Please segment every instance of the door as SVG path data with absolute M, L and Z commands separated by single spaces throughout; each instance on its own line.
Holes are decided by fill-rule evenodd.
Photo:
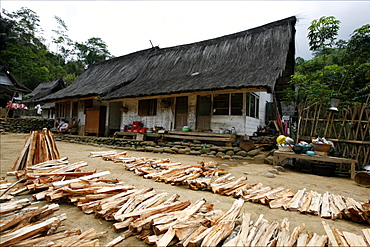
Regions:
M 200 130 L 209 130 L 211 126 L 211 95 L 206 95 L 208 96 L 198 96 L 197 101 L 197 117 L 196 122 L 197 124 L 196 128 Z
M 175 118 L 175 129 L 177 130 L 181 130 L 183 126 L 187 126 L 188 122 L 187 123 L 188 117 L 188 97 L 186 96 L 184 97 L 177 97 L 176 99 Z

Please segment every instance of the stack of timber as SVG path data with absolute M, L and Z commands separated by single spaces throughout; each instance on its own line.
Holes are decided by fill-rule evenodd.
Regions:
M 22 170 L 29 166 L 40 163 L 46 161 L 60 158 L 60 155 L 58 149 L 54 140 L 54 136 L 50 130 L 44 128 L 42 131 L 32 131 L 30 135 L 26 139 L 24 147 L 14 165 L 12 169 L 16 171 L 18 170 Z
M 60 209 L 58 204 L 49 204 L 42 207 L 32 207 L 32 203 L 27 199 L 11 199 L 13 200 L 0 204 L 0 232 L 1 236 L 0 241 L 0 246 L 74 246 L 83 246 L 81 245 L 96 246 L 100 245 L 98 237 L 105 233 L 99 233 L 92 229 L 83 233 L 77 228 L 70 230 L 61 230 L 61 222 L 66 219 L 66 214 L 58 215 L 53 214 Z
M 158 246 L 265 246 L 325 246 L 328 242 L 329 236 L 303 232 L 304 224 L 290 231 L 288 219 L 284 219 L 281 223 L 274 221 L 270 223 L 260 215 L 258 219 L 252 220 L 250 215 L 241 213 L 246 198 L 237 198 L 227 212 L 215 209 L 213 204 L 207 203 L 203 198 L 193 203 L 189 201 L 179 201 L 176 194 L 170 196 L 166 193 L 157 193 L 151 188 L 138 189 L 131 185 L 126 185 L 118 180 L 103 179 L 110 172 L 99 172 L 88 175 L 77 174 L 66 179 L 48 182 L 48 188 L 32 195 L 35 200 L 64 201 L 74 204 L 86 214 L 92 214 L 105 220 L 113 222 L 113 228 L 120 232 L 120 236 L 110 242 L 105 246 L 116 246 L 132 235 L 148 244 L 154 244 Z M 61 232 L 57 231 L 60 222 L 66 216 L 58 216 L 49 218 L 42 222 L 32 223 L 32 220 L 41 218 L 49 215 L 58 208 L 58 204 L 50 204 L 39 210 L 35 208 L 13 216 L 11 212 L 16 208 L 20 210 L 31 204 L 26 198 L 17 202 L 11 201 L 1 204 L 0 217 L 13 217 L 0 222 L 0 226 L 5 228 L 1 246 L 28 246 L 32 245 L 43 246 L 97 246 L 99 241 L 97 237 L 104 233 L 98 233 L 92 229 L 83 233 L 78 230 L 73 230 Z M 22 176 L 27 177 L 32 181 L 40 178 L 39 173 L 55 175 L 62 172 L 67 173 L 72 169 L 77 169 L 86 165 L 84 161 L 68 165 L 65 159 L 58 159 L 53 166 L 51 161 L 30 167 Z M 369 230 L 365 229 L 364 237 L 350 233 L 337 231 L 341 242 L 361 244 L 368 243 Z M 218 181 L 213 189 L 219 191 L 228 191 L 232 186 L 228 185 L 232 179 L 228 176 L 230 180 L 225 178 Z M 161 160 L 155 167 L 178 167 L 177 163 Z M 293 203 L 301 192 L 295 194 L 292 198 L 289 208 L 295 208 L 297 203 Z M 268 194 L 272 196 L 286 191 L 280 188 Z M 243 179 L 233 181 L 235 185 L 246 181 Z M 21 221 L 22 227 L 14 225 L 17 221 Z M 268 193 L 267 189 L 262 190 L 263 186 L 259 185 L 263 193 Z M 254 200 L 260 197 L 254 192 Z M 224 181 L 225 185 L 220 187 L 220 181 Z
M 285 210 L 296 211 L 305 214 L 311 214 L 330 219 L 344 219 L 361 223 L 370 223 L 370 207 L 366 207 L 367 204 L 356 201 L 352 198 L 339 195 L 335 195 L 328 192 L 321 194 L 315 191 L 298 190 L 296 194 L 290 190 L 282 187 L 274 188 L 264 186 L 260 183 L 252 184 L 247 182 L 247 177 L 236 178 L 224 170 L 218 167 L 219 164 L 215 162 L 200 162 L 196 165 L 183 165 L 179 162 L 173 162 L 169 159 L 151 159 L 142 157 L 138 158 L 127 155 L 127 152 L 118 153 L 107 151 L 106 152 L 90 153 L 90 157 L 101 157 L 105 160 L 123 163 L 126 169 L 135 172 L 135 174 L 160 182 L 170 183 L 172 185 L 188 185 L 190 189 L 197 190 L 206 190 L 223 195 L 244 199 L 245 201 L 267 205 L 272 209 L 281 208 Z

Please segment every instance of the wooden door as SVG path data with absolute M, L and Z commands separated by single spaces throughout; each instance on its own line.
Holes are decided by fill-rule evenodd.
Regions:
M 177 130 L 181 130 L 183 126 L 187 126 L 188 122 L 188 97 L 186 96 L 184 97 L 178 97 L 176 98 L 175 117 L 175 129 Z
M 196 128 L 200 130 L 209 130 L 211 126 L 211 95 L 206 95 L 208 96 L 198 96 L 197 101 L 197 111 Z
M 100 106 L 102 107 L 97 107 L 87 108 L 86 111 L 85 131 L 87 133 L 92 133 L 98 135 L 104 134 L 105 129 L 105 125 L 106 107 L 104 106 Z

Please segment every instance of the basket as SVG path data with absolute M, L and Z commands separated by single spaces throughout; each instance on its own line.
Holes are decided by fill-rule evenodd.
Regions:
M 316 151 L 325 152 L 329 152 L 330 148 L 331 148 L 331 144 L 317 143 L 313 143 L 313 150 Z

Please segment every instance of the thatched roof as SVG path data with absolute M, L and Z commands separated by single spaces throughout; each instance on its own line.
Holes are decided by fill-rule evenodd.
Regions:
M 60 78 L 58 79 L 53 81 L 40 83 L 32 92 L 24 96 L 29 98 L 23 101 L 23 103 L 38 102 L 38 100 L 54 93 L 62 89 L 66 88 L 65 82 Z
M 132 97 L 137 97 L 174 94 L 175 93 L 187 93 L 197 91 L 207 91 L 227 89 L 254 88 L 264 88 L 269 92 L 274 91 L 277 82 L 282 83 L 288 81 L 294 66 L 294 47 L 296 17 L 291 17 L 252 29 L 200 42 L 161 49 L 157 47 L 140 51 L 92 65 L 68 87 L 44 99 L 53 101 L 69 98 L 78 98 L 96 96 L 100 96 L 102 100 L 111 100 Z
M 3 90 L 12 93 L 20 92 L 27 93 L 31 92 L 31 90 L 24 86 L 18 83 L 16 80 L 5 66 L 0 66 L 0 90 Z M 6 78 L 5 77 L 7 77 L 8 77 L 11 83 L 10 84 L 6 82 Z M 1 79 L 1 77 L 3 77 L 5 78 Z

